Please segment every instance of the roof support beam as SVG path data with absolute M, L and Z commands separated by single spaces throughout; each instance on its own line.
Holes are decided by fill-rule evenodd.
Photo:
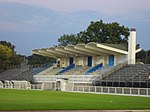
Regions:
M 49 55 L 51 57 L 60 58 L 62 56 L 58 56 L 48 53 L 47 51 L 39 50 L 39 53 L 46 54 L 44 55 Z
M 75 56 L 75 54 L 73 52 L 67 51 L 63 48 L 65 47 L 59 46 L 61 47 L 57 47 L 55 50 L 60 52 L 64 54 L 66 54 L 67 57 Z
M 116 53 L 128 54 L 128 52 L 123 50 L 118 49 L 107 46 L 101 44 L 97 44 L 97 47 L 111 51 L 118 52 Z
M 87 48 L 86 48 L 84 44 L 79 44 L 75 46 L 75 50 L 76 49 L 89 53 L 93 55 L 101 55 L 101 54 L 93 51 Z
M 65 50 L 74 52 L 78 55 L 82 55 L 80 56 L 87 55 L 85 56 L 94 55 L 86 52 L 84 52 L 82 51 L 74 48 L 74 46 L 70 46 L 72 45 L 68 46 L 65 48 Z
M 33 51 L 31 52 L 34 54 L 35 54 L 48 57 L 56 59 L 57 59 L 59 58 L 51 55 L 46 54 Z
M 54 48 L 49 48 L 45 50 L 50 53 L 55 55 L 59 55 L 63 57 L 66 57 L 66 55 L 61 53 L 61 52 L 56 51 Z

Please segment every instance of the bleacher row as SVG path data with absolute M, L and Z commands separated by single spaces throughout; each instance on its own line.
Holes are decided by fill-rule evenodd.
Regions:
M 102 64 L 97 65 L 93 67 L 89 67 L 87 66 L 83 67 L 78 65 L 71 65 L 65 68 L 60 68 L 55 64 L 48 64 L 50 65 L 45 64 L 46 66 L 43 65 L 43 66 L 36 68 L 22 70 L 22 68 L 12 69 L 8 69 L 7 71 L 0 73 L 0 81 L 9 80 L 25 80 L 31 83 L 34 83 L 34 75 L 72 75 L 99 75 L 104 82 L 137 82 L 148 81 L 150 76 L 149 77 L 150 69 L 150 65 L 144 65 L 140 64 L 136 65 L 127 65 L 122 67 L 117 70 L 112 72 L 113 73 L 109 72 L 115 69 L 115 66 L 107 66 L 109 65 L 102 66 Z M 106 73 L 110 73 L 109 75 L 105 75 Z M 119 64 L 118 66 L 120 66 Z
M 0 88 L 14 89 L 31 89 L 31 84 L 27 81 L 18 81 L 14 80 L 8 81 L 10 80 L 3 80 L 5 81 L 0 81 Z
M 34 83 L 33 75 L 32 74 L 32 70 L 21 71 L 23 70 L 21 69 L 17 69 L 19 68 L 15 69 L 9 69 L 1 73 L 0 74 L 0 79 L 1 81 L 6 80 L 25 80 L 32 83 L 33 81 Z
M 117 87 L 135 87 L 146 88 L 150 88 L 150 65 L 147 65 L 138 64 L 134 65 L 127 65 L 121 68 L 106 76 L 102 77 L 102 79 L 98 81 L 99 80 L 94 81 L 93 84 L 93 85 L 100 86 Z
M 104 80 L 110 81 L 121 82 L 125 81 L 128 82 L 137 82 L 141 81 L 140 82 L 144 81 L 148 81 L 149 79 L 150 68 L 149 65 L 144 65 L 139 64 L 135 65 L 129 65 L 125 66 L 122 68 L 114 72 L 108 76 L 104 77 L 103 81 Z
M 0 81 L 5 81 L 5 80 L 9 81 L 13 80 L 20 81 L 22 80 L 27 81 L 31 83 L 34 83 L 34 79 L 33 75 L 36 73 L 40 72 L 48 68 L 50 68 L 48 67 L 53 65 L 50 63 L 51 64 L 47 63 L 49 64 L 45 64 L 37 68 L 31 68 L 33 67 L 29 65 L 19 66 L 14 67 L 16 66 L 14 66 L 7 70 L 1 73 L 0 74 Z
M 90 67 L 86 66 L 85 67 L 79 66 L 75 66 L 70 69 L 68 69 L 65 71 L 64 69 L 53 67 L 55 68 L 48 69 L 41 73 L 36 74 L 39 75 L 99 75 L 101 76 L 101 80 L 105 81 L 123 82 L 129 82 L 133 81 L 136 82 L 149 81 L 150 77 L 150 65 L 145 65 L 141 64 L 131 65 L 123 64 L 125 65 L 121 67 L 115 71 L 114 71 L 108 75 L 105 76 L 106 73 L 108 73 L 113 70 L 116 69 L 116 66 L 109 66 L 107 65 L 103 66 L 100 64 L 94 67 Z M 63 71 L 63 72 L 60 71 L 64 70 Z M 120 66 L 122 65 L 117 65 Z
M 52 66 L 49 68 L 44 70 L 44 71 L 40 72 L 34 72 L 37 71 L 38 70 L 34 70 L 33 74 L 34 73 L 34 75 L 97 75 L 101 72 L 102 68 L 102 64 L 97 65 L 93 67 L 88 66 L 84 66 L 84 67 L 80 65 L 77 65 L 73 64 L 63 69 L 62 68 L 56 67 L 56 65 Z M 38 69 L 37 67 L 36 69 Z

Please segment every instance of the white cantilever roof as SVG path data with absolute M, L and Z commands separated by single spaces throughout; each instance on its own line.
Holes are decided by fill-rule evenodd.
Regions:
M 91 43 L 85 44 L 81 43 L 76 45 L 69 45 L 65 47 L 65 46 L 52 47 L 48 48 L 36 49 L 32 50 L 32 53 L 35 54 L 41 55 L 54 58 L 68 57 L 82 56 L 86 55 L 85 56 L 104 55 L 113 54 L 119 54 L 126 55 L 128 54 L 127 47 L 124 46 L 120 44 L 101 44 L 93 42 L 89 42 Z M 137 52 L 141 51 L 138 48 Z

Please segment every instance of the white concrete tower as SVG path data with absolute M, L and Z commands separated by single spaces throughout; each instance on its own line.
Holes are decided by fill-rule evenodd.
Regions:
M 130 34 L 128 42 L 128 64 L 135 64 L 136 56 L 136 29 L 135 28 L 131 28 Z

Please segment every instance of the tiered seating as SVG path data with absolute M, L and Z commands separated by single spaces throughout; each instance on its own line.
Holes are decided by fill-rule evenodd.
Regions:
M 6 71 L 1 73 L 0 76 L 0 80 L 11 80 L 11 78 L 16 76 L 22 73 L 22 69 L 9 69 Z
M 105 74 L 107 72 L 112 70 L 113 68 L 113 66 L 110 66 L 106 65 L 102 67 L 103 68 L 98 69 L 99 75 Z
M 11 78 L 11 80 L 24 80 L 28 81 L 32 83 L 34 83 L 34 78 L 33 77 L 32 70 L 28 70 L 28 71 L 23 72 L 20 74 Z
M 55 75 L 64 69 L 55 67 L 54 68 L 46 70 L 45 72 L 42 72 L 36 75 Z
M 57 67 L 57 64 L 54 64 L 54 65 L 39 73 L 36 75 L 54 75 L 63 70 L 62 68 Z
M 0 80 L 26 80 L 30 82 L 34 82 L 32 72 L 32 70 L 29 70 L 25 71 L 20 68 L 21 69 L 9 69 L 6 71 L 1 73 L 0 76 Z
M 36 74 L 39 75 L 89 75 L 87 74 L 92 75 L 100 75 L 104 73 L 104 72 L 109 70 L 113 67 L 107 66 L 103 66 L 102 68 L 102 64 L 99 64 L 93 67 L 89 67 L 87 66 L 83 67 L 80 65 L 76 65 L 76 66 L 73 64 L 69 66 L 64 69 L 56 67 L 56 65 L 53 66 L 39 73 Z
M 64 75 L 84 75 L 86 71 L 90 69 L 92 67 L 84 66 L 86 67 L 78 66 L 77 66 L 61 74 Z
M 126 66 L 113 73 L 106 77 L 105 76 L 103 80 L 118 82 L 127 82 L 125 81 L 129 82 L 132 81 L 130 82 L 135 82 L 135 81 L 139 82 L 146 81 L 148 80 L 149 68 L 144 65 L 130 65 Z
M 37 74 L 38 75 L 46 75 L 50 73 L 53 69 L 54 67 L 53 66 L 48 68 L 47 69 L 42 71 Z
M 75 64 L 73 64 L 69 66 L 57 73 L 56 75 L 61 75 L 66 72 L 70 70 L 75 67 Z
M 90 69 L 85 73 L 86 75 L 91 74 L 93 75 L 98 74 L 98 69 L 102 68 L 103 64 L 101 64 L 103 63 L 99 64 Z
M 109 71 L 114 67 L 106 65 L 98 69 L 91 73 L 88 74 L 90 75 L 102 75 Z
M 32 74 L 35 75 L 47 69 L 48 68 L 53 66 L 53 63 L 48 63 L 44 64 L 41 66 L 37 68 L 33 68 L 32 70 Z
M 54 68 L 50 71 L 49 70 L 48 75 L 55 75 L 64 69 L 60 68 L 56 68 L 58 67 Z

